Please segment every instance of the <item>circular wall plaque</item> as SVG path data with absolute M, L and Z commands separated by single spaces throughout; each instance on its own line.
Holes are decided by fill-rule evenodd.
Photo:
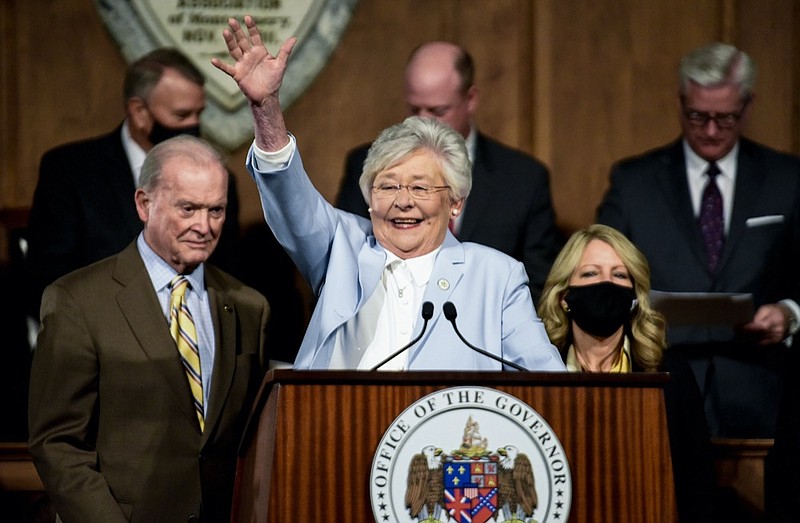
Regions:
M 287 37 L 298 37 L 281 89 L 281 101 L 284 108 L 288 107 L 310 84 L 324 66 L 347 26 L 358 0 L 94 0 L 97 10 L 129 63 L 157 47 L 175 47 L 185 54 L 206 76 L 207 107 L 202 116 L 202 128 L 205 136 L 229 150 L 234 149 L 252 140 L 252 122 L 250 112 L 234 81 L 209 63 L 213 56 L 230 61 L 222 35 L 230 16 L 242 20 L 247 13 L 255 18 L 266 46 L 273 53 Z

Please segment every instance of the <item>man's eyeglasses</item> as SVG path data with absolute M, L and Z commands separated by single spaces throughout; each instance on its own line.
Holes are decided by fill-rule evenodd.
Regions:
M 393 199 L 397 197 L 399 193 L 403 188 L 407 189 L 413 199 L 424 200 L 430 199 L 433 194 L 444 189 L 450 188 L 450 185 L 433 186 L 422 184 L 412 184 L 408 185 L 400 184 L 384 183 L 371 187 L 373 193 L 379 199 Z
M 745 109 L 747 105 L 746 101 L 739 112 L 727 113 L 718 113 L 714 114 L 706 112 L 697 111 L 684 107 L 684 115 L 687 120 L 692 126 L 701 128 L 706 126 L 712 119 L 718 128 L 723 129 L 729 129 L 736 125 Z

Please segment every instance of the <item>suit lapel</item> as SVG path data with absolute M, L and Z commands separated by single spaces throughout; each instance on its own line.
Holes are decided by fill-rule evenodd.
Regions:
M 463 241 L 470 240 L 485 210 L 491 204 L 491 195 L 497 188 L 493 186 L 493 179 L 494 163 L 485 139 L 482 135 L 478 134 L 476 138 L 475 155 L 472 171 L 472 186 L 464 212 L 458 237 Z
M 760 171 L 758 161 L 748 152 L 746 142 L 740 140 L 740 150 L 737 160 L 737 169 L 731 219 L 721 255 L 718 273 L 722 271 L 728 259 L 732 257 L 738 242 L 745 232 L 747 218 L 752 216 L 755 203 L 758 199 L 763 187 L 759 175 Z
M 357 303 L 346 303 L 344 311 L 339 311 L 339 315 L 352 317 L 352 311 L 359 310 L 363 305 L 372 295 L 375 289 L 381 280 L 386 262 L 387 255 L 384 249 L 376 244 L 366 244 L 359 250 L 357 263 L 358 271 L 358 293 L 356 297 Z M 374 237 L 369 240 L 374 241 Z
M 123 285 L 123 289 L 117 294 L 116 300 L 141 348 L 149 359 L 163 376 L 178 403 L 189 421 L 199 428 L 187 380 L 174 341 L 169 332 L 169 326 L 164 316 L 146 269 L 134 241 L 118 256 L 113 278 Z
M 237 310 L 220 283 L 213 268 L 206 265 L 206 288 L 208 293 L 215 336 L 215 346 L 214 371 L 205 422 L 206 426 L 201 443 L 205 443 L 219 419 L 233 381 L 237 351 Z
M 677 230 L 682 231 L 689 246 L 694 254 L 702 264 L 706 266 L 706 257 L 703 242 L 692 204 L 687 178 L 685 157 L 683 151 L 683 143 L 679 140 L 665 152 L 663 159 L 663 166 L 657 174 L 657 181 L 659 193 L 663 195 L 671 215 L 668 219 L 674 219 L 677 223 Z

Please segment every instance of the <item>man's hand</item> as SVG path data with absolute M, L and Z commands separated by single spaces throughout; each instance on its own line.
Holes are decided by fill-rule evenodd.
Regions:
M 758 344 L 763 345 L 771 345 L 779 343 L 785 339 L 788 334 L 791 312 L 785 307 L 778 304 L 764 304 L 756 312 L 752 321 L 742 326 L 741 330 L 746 333 L 754 336 Z

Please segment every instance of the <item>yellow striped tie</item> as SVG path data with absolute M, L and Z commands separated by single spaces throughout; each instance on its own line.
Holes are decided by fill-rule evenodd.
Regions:
M 204 416 L 202 378 L 197 339 L 197 332 L 185 298 L 186 291 L 189 287 L 187 278 L 178 274 L 170 283 L 171 292 L 170 311 L 170 332 L 177 345 L 193 397 L 201 432 L 204 430 Z

